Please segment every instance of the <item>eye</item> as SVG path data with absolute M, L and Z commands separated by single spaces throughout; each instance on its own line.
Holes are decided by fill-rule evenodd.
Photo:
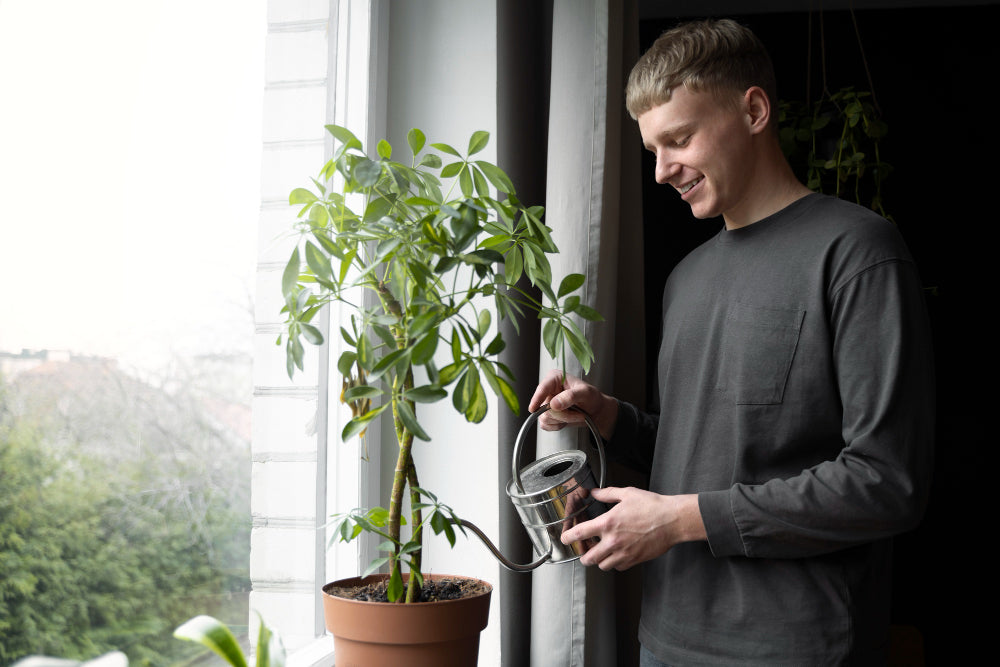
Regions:
M 671 145 L 676 148 L 682 148 L 688 145 L 691 139 L 691 135 L 687 135 L 680 139 L 671 142 Z

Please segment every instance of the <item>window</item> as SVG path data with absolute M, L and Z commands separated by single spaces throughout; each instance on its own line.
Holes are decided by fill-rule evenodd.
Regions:
M 210 3 L 36 0 L 5 0 L 0 8 L 0 280 L 5 287 L 0 339 L 0 663 L 8 664 L 27 652 L 85 659 L 114 648 L 126 651 L 134 663 L 164 664 L 190 648 L 171 637 L 172 628 L 197 613 L 211 613 L 246 631 L 249 581 L 249 452 L 255 234 L 248 232 L 259 211 L 261 106 L 266 21 L 264 0 L 220 0 Z

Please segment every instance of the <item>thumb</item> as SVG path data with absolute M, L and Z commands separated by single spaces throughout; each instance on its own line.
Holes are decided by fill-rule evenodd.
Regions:
M 622 489 L 615 487 L 605 487 L 603 488 L 596 488 L 591 490 L 591 496 L 596 500 L 606 503 L 616 503 L 621 501 L 622 497 Z

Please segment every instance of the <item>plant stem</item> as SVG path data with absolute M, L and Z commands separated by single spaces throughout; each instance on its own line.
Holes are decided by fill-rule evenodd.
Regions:
M 409 471 L 413 467 L 411 449 L 414 435 L 406 429 L 399 414 L 396 401 L 404 399 L 393 397 L 393 416 L 399 451 L 393 479 L 393 484 L 390 499 L 388 527 L 391 538 L 397 546 L 391 561 L 391 568 L 394 573 L 401 568 L 401 562 L 399 558 L 399 551 L 401 528 L 402 503 Z M 412 386 L 412 376 L 409 382 Z
M 410 488 L 411 518 L 413 529 L 412 541 L 419 543 L 420 548 L 412 553 L 411 564 L 411 574 L 408 583 L 405 601 L 409 603 L 414 602 L 417 595 L 417 578 L 413 575 L 413 571 L 420 572 L 422 565 L 422 537 L 423 525 L 422 513 L 417 504 L 421 501 L 420 494 L 413 489 L 419 488 L 419 484 L 415 465 L 411 458 L 407 475 Z

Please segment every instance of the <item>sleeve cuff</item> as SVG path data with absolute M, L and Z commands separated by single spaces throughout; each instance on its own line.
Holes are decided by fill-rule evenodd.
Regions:
M 610 447 L 621 443 L 632 443 L 637 440 L 638 434 L 638 425 L 639 421 L 638 410 L 634 405 L 617 399 L 615 399 L 618 404 L 618 411 L 613 433 L 608 443 Z
M 711 552 L 715 557 L 738 556 L 747 556 L 733 513 L 731 502 L 731 491 L 727 490 L 704 492 L 698 494 L 699 509 L 706 531 Z

